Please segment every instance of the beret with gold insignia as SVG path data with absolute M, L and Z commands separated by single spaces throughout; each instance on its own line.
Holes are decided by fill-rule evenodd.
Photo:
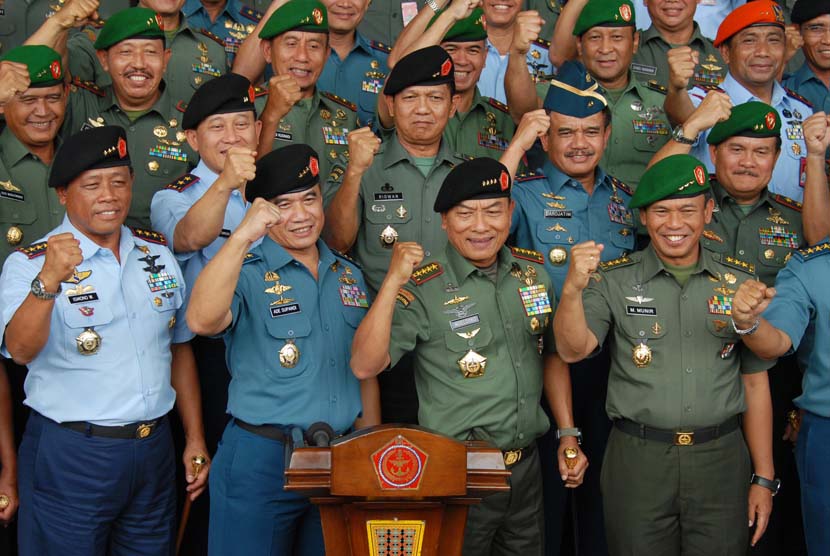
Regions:
M 182 120 L 182 128 L 186 130 L 195 129 L 207 118 L 216 114 L 221 114 L 252 111 L 256 118 L 256 110 L 254 104 L 255 91 L 248 79 L 240 75 L 232 73 L 227 73 L 203 84 L 193 95 L 185 110 Z
M 68 186 L 77 177 L 88 170 L 121 166 L 131 166 L 125 130 L 119 126 L 102 126 L 83 130 L 67 139 L 56 152 L 49 175 L 48 187 Z
M 679 154 L 666 157 L 646 170 L 634 195 L 629 203 L 630 209 L 647 207 L 655 202 L 666 199 L 697 196 L 710 190 L 709 176 L 704 164 L 694 157 L 686 154 Z
M 23 45 L 8 51 L 0 60 L 20 63 L 26 65 L 29 73 L 31 88 L 40 88 L 63 84 L 64 76 L 60 54 L 48 46 L 40 45 Z
M 438 213 L 444 213 L 465 200 L 510 197 L 510 192 L 512 181 L 505 166 L 495 159 L 484 157 L 479 157 L 456 165 L 445 178 L 439 191 L 434 204 L 434 211 Z
M 411 52 L 399 60 L 390 73 L 384 89 L 384 94 L 392 96 L 409 87 L 434 85 L 449 84 L 453 93 L 455 92 L 454 68 L 452 60 L 448 53 L 441 46 L 434 45 Z
M 165 40 L 161 17 L 152 9 L 140 7 L 133 7 L 118 12 L 109 18 L 101 30 L 94 44 L 95 49 L 105 50 L 124 40 L 135 38 L 158 39 Z
M 441 42 L 469 42 L 485 40 L 487 36 L 484 20 L 484 11 L 480 8 L 476 8 L 469 17 L 457 21 L 447 32 Z M 436 13 L 430 21 L 429 26 L 431 26 L 443 12 L 443 10 Z
M 770 0 L 755 0 L 742 5 L 730 12 L 719 26 L 714 43 L 716 48 L 744 29 L 751 26 L 776 26 L 784 29 L 785 23 L 782 8 L 776 3 Z
M 319 158 L 316 152 L 308 145 L 299 143 L 280 148 L 270 152 L 256 162 L 256 177 L 247 183 L 245 192 L 246 200 L 252 202 L 259 197 L 270 200 L 282 194 L 300 192 L 311 188 L 320 183 L 319 172 Z
M 328 33 L 327 11 L 325 6 L 317 0 L 290 0 L 273 12 L 259 34 L 260 39 L 270 39 L 291 30 L 324 33 Z
M 604 95 L 604 91 L 589 73 L 583 64 L 577 61 L 567 61 L 559 69 L 556 76 L 552 79 L 544 101 L 543 107 L 547 110 L 578 118 L 586 118 L 603 110 L 607 105 L 607 101 Z
M 751 101 L 734 106 L 728 119 L 717 123 L 712 129 L 707 137 L 707 144 L 716 145 L 733 136 L 741 136 L 761 138 L 780 136 L 781 120 L 776 109 L 765 103 L 757 101 Z
M 593 27 L 599 26 L 608 27 L 621 27 L 630 26 L 636 29 L 634 6 L 630 0 L 589 0 L 580 13 L 573 30 L 573 35 L 580 36 Z

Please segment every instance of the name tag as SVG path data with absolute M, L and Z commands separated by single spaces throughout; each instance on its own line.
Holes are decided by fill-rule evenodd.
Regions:
M 301 312 L 299 305 L 300 304 L 295 303 L 286 305 L 278 306 L 274 306 L 270 307 L 270 313 L 272 318 L 276 318 L 288 314 L 292 314 Z
M 544 209 L 544 218 L 572 218 L 572 210 L 550 209 Z
M 68 301 L 72 304 L 90 302 L 99 300 L 97 293 L 93 292 L 92 293 L 82 294 L 72 296 L 68 296 Z
M 634 306 L 626 305 L 626 311 L 628 315 L 639 316 L 657 316 L 657 311 L 656 307 L 638 306 Z
M 287 141 L 291 141 L 293 136 L 292 135 L 292 134 L 280 131 L 275 132 L 275 138 L 280 140 Z
M 652 75 L 656 75 L 657 69 L 655 66 L 644 65 L 642 64 L 632 63 L 631 66 L 632 71 L 643 74 Z
M 480 323 L 480 319 L 479 314 L 476 314 L 463 318 L 450 321 L 450 325 L 452 330 L 454 331 L 464 327 Z
M 9 191 L 5 190 L 0 190 L 0 197 L 20 202 L 24 202 L 24 194 L 20 192 Z
M 374 199 L 376 202 L 393 201 L 403 201 L 404 197 L 402 192 L 392 192 L 388 193 L 374 193 Z

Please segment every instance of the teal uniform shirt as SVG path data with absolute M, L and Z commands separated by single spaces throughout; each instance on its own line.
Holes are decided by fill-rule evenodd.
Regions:
M 187 172 L 190 167 L 198 164 L 198 156 L 186 142 L 183 131 L 180 126 L 183 108 L 180 102 L 163 89 L 159 98 L 149 111 L 132 121 L 120 107 L 111 87 L 101 89 L 91 83 L 84 83 L 76 80 L 70 89 L 68 109 L 62 130 L 63 140 L 89 126 L 118 125 L 125 129 L 128 140 L 131 161 L 135 173 L 132 202 L 127 220 L 128 225 L 150 228 L 150 206 L 153 195 L 177 177 Z
M 378 100 L 389 72 L 387 60 L 391 48 L 383 43 L 368 40 L 357 31 L 354 46 L 345 59 L 341 60 L 333 48 L 316 85 L 322 90 L 328 91 L 355 104 L 357 108 L 358 120 L 361 126 L 370 126 L 375 122 Z
M 182 10 L 189 27 L 196 30 L 205 30 L 220 38 L 223 42 L 228 61 L 228 66 L 232 65 L 235 56 L 241 44 L 254 30 L 264 15 L 262 11 L 247 6 L 238 0 L 227 0 L 224 7 L 213 22 L 200 0 L 187 0 Z
M 47 186 L 48 180 L 49 166 L 28 150 L 7 127 L 0 134 L 0 235 L 0 261 L 4 261 L 9 254 L 21 244 L 28 244 L 45 235 L 61 223 L 65 212 L 57 197 L 54 189 Z
M 669 44 L 652 24 L 647 30 L 641 33 L 638 50 L 634 55 L 631 66 L 634 77 L 644 81 L 654 80 L 661 86 L 668 87 L 670 74 L 667 56 L 670 49 L 680 45 Z M 699 85 L 708 86 L 717 86 L 723 81 L 727 72 L 727 67 L 722 58 L 718 49 L 714 47 L 712 40 L 702 35 L 698 24 L 694 22 L 694 30 L 688 46 L 699 53 L 699 63 L 695 68 L 693 76 L 689 81 L 689 88 Z
M 802 227 L 801 204 L 785 197 L 773 194 L 765 189 L 759 200 L 752 208 L 748 214 L 744 214 L 736 202 L 716 180 L 712 178 L 711 185 L 717 208 L 701 239 L 702 244 L 710 250 L 737 258 L 754 264 L 758 279 L 767 285 L 772 286 L 778 273 L 790 258 L 792 253 L 805 244 Z
M 593 193 L 589 195 L 580 183 L 564 174 L 548 160 L 539 173 L 517 176 L 512 193 L 513 198 L 516 203 L 511 230 L 515 245 L 541 252 L 545 257 L 545 267 L 552 279 L 556 294 L 560 295 L 570 261 L 570 250 L 574 244 L 592 240 L 604 245 L 600 260 L 607 261 L 626 255 L 635 249 L 635 231 L 632 212 L 626 208 L 632 193 L 628 187 L 604 172 L 601 167 L 597 168 Z
M 333 253 L 321 240 L 316 243 L 320 256 L 316 281 L 309 270 L 267 236 L 261 244 L 250 251 L 244 261 L 231 305 L 232 323 L 224 334 L 227 362 L 231 375 L 228 397 L 228 413 L 250 424 L 295 425 L 307 429 L 311 424 L 321 421 L 329 423 L 338 434 L 347 431 L 361 411 L 359 382 L 350 369 L 350 355 L 353 336 L 368 308 L 366 287 L 359 268 L 341 255 Z
M 554 353 L 551 317 L 556 306 L 550 282 L 543 268 L 541 254 L 525 250 L 503 248 L 499 251 L 495 281 L 459 254 L 453 246 L 447 245 L 446 250 L 417 270 L 398 294 L 391 332 L 390 354 L 393 366 L 407 353 L 412 351 L 419 404 L 419 424 L 460 440 L 473 439 L 486 440 L 503 450 L 525 448 L 548 429 L 549 421 L 540 405 L 543 377 L 543 359 L 540 352 Z M 466 377 L 459 360 L 487 358 L 482 367 L 467 367 Z
M 470 109 L 465 114 L 458 111 L 449 121 L 444 133 L 444 137 L 452 149 L 473 157 L 486 157 L 500 159 L 513 137 L 516 127 L 511 117 L 507 106 L 497 100 L 482 96 L 476 88 Z
M 783 86 L 803 97 L 811 104 L 814 112 L 822 111 L 826 113 L 830 113 L 830 89 L 818 78 L 810 67 L 805 62 L 796 72 L 785 77 L 782 82 Z

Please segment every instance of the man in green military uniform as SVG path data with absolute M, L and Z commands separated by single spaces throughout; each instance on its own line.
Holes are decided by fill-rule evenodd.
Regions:
M 330 51 L 326 7 L 317 0 L 290 0 L 274 11 L 259 33 L 261 51 L 265 60 L 269 60 L 276 74 L 269 80 L 267 101 L 258 103 L 257 108 L 263 123 L 258 152 L 260 158 L 275 148 L 298 143 L 309 144 L 320 156 L 320 174 L 328 177 L 333 163 L 348 156 L 347 134 L 357 127 L 356 106 L 351 102 L 330 93 L 321 91 L 316 86 Z
M 419 418 L 421 425 L 459 439 L 486 440 L 504 451 L 505 463 L 511 473 L 511 491 L 484 498 L 480 505 L 470 507 L 462 552 L 468 556 L 521 554 L 542 555 L 542 501 L 540 466 L 535 440 L 549 428 L 548 420 L 540 405 L 543 374 L 555 356 L 549 318 L 554 306 L 553 291 L 539 252 L 505 246 L 514 206 L 510 196 L 511 179 L 504 164 L 488 158 L 478 158 L 455 167 L 445 178 L 432 209 L 439 214 L 449 242 L 445 249 L 427 258 L 425 249 L 415 241 L 396 244 L 390 267 L 376 298 L 354 337 L 351 367 L 360 379 L 376 375 L 411 351 L 414 358 L 420 408 Z
M 775 477 L 772 457 L 771 403 L 766 369 L 774 362 L 758 359 L 740 343 L 740 336 L 730 325 L 732 296 L 740 283 L 753 277 L 753 264 L 705 249 L 700 240 L 714 209 L 705 165 L 690 155 L 672 155 L 648 169 L 629 206 L 637 209 L 652 241 L 645 250 L 605 263 L 598 263 L 603 244 L 591 241 L 575 245 L 554 324 L 558 351 L 563 360 L 573 362 L 586 358 L 611 334 L 611 364 L 606 409 L 614 424 L 604 458 L 602 484 L 610 554 L 745 554 L 748 539 L 747 518 L 754 529 L 753 546 L 764 533 L 772 508 L 772 491 L 760 484 Z
M 69 93 L 69 107 L 62 132 L 65 137 L 86 128 L 107 125 L 121 125 L 126 131 L 137 183 L 126 224 L 133 226 L 150 227 L 150 204 L 153 194 L 198 161 L 197 155 L 187 144 L 180 121 L 184 108 L 180 100 L 172 97 L 166 88 L 160 86 L 171 52 L 165 48 L 165 36 L 160 24 L 160 17 L 151 9 L 136 7 L 120 12 L 109 19 L 101 31 L 95 44 L 99 60 L 112 79 L 112 86 L 104 88 L 75 79 Z
M 404 28 L 413 20 L 420 9 L 427 5 L 434 6 L 435 11 L 449 0 L 433 0 L 433 5 L 423 0 L 392 0 L 390 1 L 371 1 L 367 11 L 359 27 L 359 31 L 368 38 L 379 41 L 388 45 L 393 45 Z

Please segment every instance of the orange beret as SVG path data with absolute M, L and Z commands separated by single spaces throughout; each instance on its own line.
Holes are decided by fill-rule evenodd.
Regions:
M 746 28 L 755 25 L 774 25 L 783 28 L 785 24 L 782 8 L 775 2 L 768 0 L 755 0 L 742 5 L 735 9 L 724 19 L 719 28 L 713 45 L 718 47 L 734 35 Z

